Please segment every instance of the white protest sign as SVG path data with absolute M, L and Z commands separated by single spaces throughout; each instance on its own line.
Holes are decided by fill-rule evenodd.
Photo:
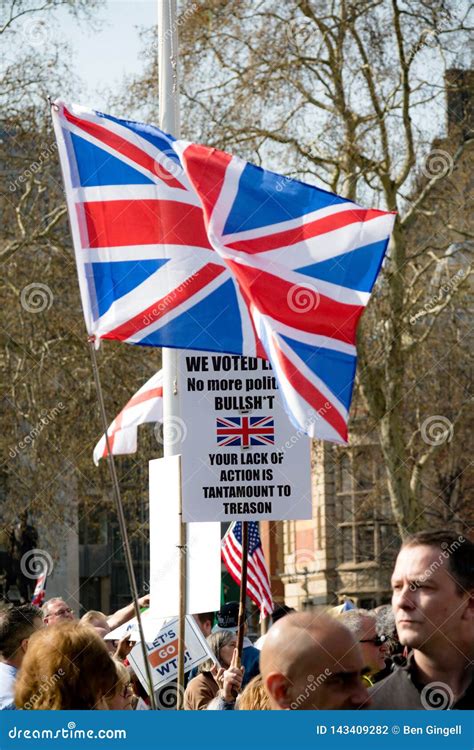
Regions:
M 179 351 L 179 386 L 181 417 L 186 429 L 181 445 L 183 509 L 185 521 L 213 521 L 311 519 L 312 513 L 310 471 L 310 439 L 293 427 L 283 407 L 279 390 L 269 362 L 258 358 L 187 351 Z
M 150 524 L 150 606 L 153 617 L 173 617 L 180 611 L 179 600 L 180 529 L 179 514 L 180 456 L 173 456 L 149 461 L 150 498 L 149 502 Z M 221 536 L 219 523 L 186 523 L 186 614 L 194 614 L 218 610 L 220 606 L 221 586 Z
M 132 642 L 140 640 L 137 618 L 133 617 L 132 619 L 111 631 L 104 636 L 104 640 L 119 640 L 128 634 Z M 145 640 L 152 641 L 163 626 L 163 617 L 157 617 L 153 615 L 150 608 L 141 613 L 142 626 L 144 634 Z
M 178 660 L 178 617 L 166 622 L 162 629 L 152 643 L 147 643 L 146 647 L 152 674 L 154 690 L 163 685 L 177 678 Z M 215 658 L 206 641 L 192 617 L 187 615 L 185 629 L 185 640 L 186 646 L 184 662 L 184 671 L 187 672 L 209 658 L 215 662 Z M 137 644 L 132 650 L 128 657 L 129 661 L 144 687 L 148 691 L 148 686 L 141 644 Z

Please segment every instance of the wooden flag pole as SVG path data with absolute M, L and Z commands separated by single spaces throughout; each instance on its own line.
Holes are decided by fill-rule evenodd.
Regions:
M 159 84 L 158 92 L 161 129 L 177 138 L 180 136 L 178 60 L 178 31 L 176 0 L 158 0 L 158 62 Z M 163 377 L 163 445 L 165 457 L 179 455 L 181 442 L 179 438 L 181 427 L 178 387 L 178 353 L 176 349 L 162 348 Z M 179 603 L 177 697 L 176 707 L 179 711 L 183 705 L 184 685 L 185 623 L 186 605 L 186 528 L 182 520 L 182 509 L 180 500 L 180 508 L 177 521 L 179 525 Z M 181 499 L 181 472 L 179 494 Z
M 186 610 L 186 562 L 187 558 L 186 539 L 186 526 L 182 519 L 181 465 L 180 464 L 179 478 L 180 476 L 179 499 L 179 526 L 180 530 L 179 539 L 179 610 L 178 633 L 178 649 L 177 672 L 177 710 L 182 710 L 184 706 L 184 659 L 186 647 L 185 642 Z
M 248 553 L 248 522 L 244 521 L 242 523 L 242 552 L 241 575 L 241 581 L 239 607 L 237 640 L 238 658 L 238 664 L 241 665 L 241 661 L 245 631 L 246 598 L 247 592 Z
M 108 429 L 109 424 L 106 413 L 95 347 L 94 337 L 90 337 L 89 342 L 94 377 L 107 449 L 107 458 L 112 484 L 120 531 L 124 549 L 124 553 L 130 588 L 136 615 L 142 651 L 149 691 L 151 708 L 156 710 L 156 703 L 154 695 L 152 674 L 147 651 L 138 599 L 138 594 L 129 540 L 127 531 L 124 511 L 112 448 L 109 442 Z

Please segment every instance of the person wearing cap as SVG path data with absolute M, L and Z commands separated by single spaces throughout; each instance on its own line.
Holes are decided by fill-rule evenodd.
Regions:
M 252 645 L 251 641 L 245 634 L 247 630 L 247 624 L 245 623 L 243 646 L 241 660 L 241 664 L 245 669 L 242 684 L 242 688 L 254 677 L 260 674 L 260 651 Z M 217 614 L 217 621 L 212 631 L 213 633 L 221 631 L 225 631 L 237 634 L 238 626 L 239 602 L 233 601 L 223 605 Z

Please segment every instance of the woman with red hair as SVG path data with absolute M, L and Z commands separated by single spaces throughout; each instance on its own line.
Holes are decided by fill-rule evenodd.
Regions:
M 99 709 L 108 710 L 107 700 L 115 694 L 120 682 L 115 664 L 108 651 L 104 642 L 93 628 L 76 622 L 67 622 L 39 630 L 31 639 L 17 680 L 15 694 L 15 703 L 18 708 L 29 710 L 82 710 Z

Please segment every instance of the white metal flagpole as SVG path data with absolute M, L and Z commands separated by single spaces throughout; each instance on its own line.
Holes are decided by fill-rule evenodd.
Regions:
M 158 0 L 158 56 L 160 128 L 176 138 L 180 138 L 179 97 L 178 44 L 178 29 L 176 0 Z M 180 442 L 181 428 L 178 387 L 178 353 L 177 349 L 163 348 L 162 353 L 163 375 L 163 435 L 164 457 L 180 454 Z M 180 525 L 179 562 L 180 609 L 179 614 L 177 701 L 177 710 L 182 708 L 184 689 L 185 616 L 186 610 L 186 527 L 182 520 L 182 505 L 180 500 L 178 521 Z M 180 497 L 181 499 L 181 472 L 180 474 Z

